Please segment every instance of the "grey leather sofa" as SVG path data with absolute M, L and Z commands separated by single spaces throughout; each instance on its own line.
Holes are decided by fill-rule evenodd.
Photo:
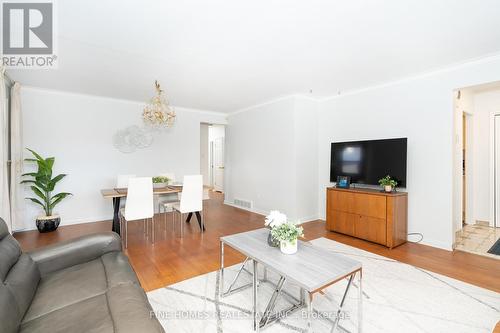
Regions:
M 151 307 L 126 256 L 121 251 L 121 241 L 118 235 L 112 232 L 95 234 L 56 244 L 28 253 L 22 253 L 19 244 L 10 234 L 4 221 L 0 217 L 0 307 L 0 333 L 24 332 L 51 333 L 64 332 L 78 333 L 82 332 L 118 332 L 122 333 L 135 332 L 165 332 L 151 311 Z

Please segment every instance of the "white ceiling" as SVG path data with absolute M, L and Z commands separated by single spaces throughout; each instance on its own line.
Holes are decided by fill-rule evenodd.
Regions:
M 10 75 L 24 85 L 140 101 L 146 101 L 153 93 L 153 81 L 158 78 L 174 105 L 223 112 L 229 112 L 289 94 L 309 94 L 311 89 L 313 97 L 327 97 L 341 91 L 354 90 L 405 77 L 500 51 L 500 0 L 386 0 L 382 1 L 364 0 L 210 0 L 145 1 L 103 0 L 58 0 L 59 66 L 58 70 L 10 70 Z

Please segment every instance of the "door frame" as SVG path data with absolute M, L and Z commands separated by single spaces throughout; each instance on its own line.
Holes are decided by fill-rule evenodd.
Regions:
M 496 134 L 496 130 L 495 121 L 496 117 L 500 117 L 500 110 L 490 112 L 490 179 L 494 181 L 490 181 L 490 215 L 491 217 L 490 226 L 495 227 L 499 226 L 500 221 L 496 221 L 496 199 L 500 194 L 500 193 L 497 193 L 496 188 L 497 176 L 495 171 L 496 163 Z
M 214 153 L 213 141 L 210 141 L 209 139 L 209 170 L 210 186 L 213 190 L 214 186 L 214 157 L 213 153 Z
M 222 150 L 222 154 L 221 158 L 223 162 L 224 166 L 223 168 L 225 169 L 225 136 L 221 137 L 219 137 L 212 141 L 212 145 L 213 157 L 215 157 L 215 149 L 216 141 L 220 139 L 221 140 Z M 225 193 L 224 192 L 226 179 L 225 178 L 225 170 L 222 171 L 222 181 L 223 183 L 221 188 L 216 188 L 215 184 L 216 174 L 215 176 L 216 169 L 221 168 L 217 166 L 216 166 L 214 161 L 213 171 L 214 169 L 213 180 L 213 189 L 219 192 Z
M 474 120 L 474 114 L 469 112 L 464 111 L 463 114 L 465 117 L 465 126 L 466 130 L 465 137 L 465 147 L 463 147 L 465 150 L 465 160 L 466 164 L 465 169 L 465 179 L 466 185 L 464 196 L 465 194 L 465 224 L 474 224 L 473 218 L 474 214 L 473 200 L 474 196 L 473 191 L 473 173 L 472 175 L 473 167 L 473 140 L 474 134 L 473 130 Z

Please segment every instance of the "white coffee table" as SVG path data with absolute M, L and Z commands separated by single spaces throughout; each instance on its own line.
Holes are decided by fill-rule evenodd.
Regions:
M 361 263 L 344 256 L 313 246 L 308 243 L 299 241 L 297 254 L 290 255 L 282 254 L 279 249 L 269 246 L 266 240 L 270 230 L 264 228 L 256 230 L 232 235 L 220 238 L 220 271 L 221 275 L 220 296 L 223 297 L 251 286 L 253 287 L 253 329 L 256 331 L 274 322 L 283 316 L 303 307 L 307 307 L 308 314 L 307 327 L 308 332 L 312 332 L 313 294 L 341 280 L 348 278 L 348 283 L 343 296 L 332 328 L 332 332 L 337 328 L 341 312 L 348 292 L 354 277 L 358 275 L 358 332 L 362 332 L 362 267 Z M 258 298 L 258 264 L 277 273 L 280 277 L 273 294 L 260 320 L 257 306 Z M 246 256 L 245 262 L 231 283 L 227 291 L 224 291 L 224 248 L 226 244 Z M 286 280 L 302 288 L 300 302 L 283 311 L 273 314 L 275 303 Z M 245 263 L 250 260 L 253 264 L 252 283 L 238 288 L 232 289 L 241 272 L 245 270 Z M 266 279 L 266 270 L 263 277 Z

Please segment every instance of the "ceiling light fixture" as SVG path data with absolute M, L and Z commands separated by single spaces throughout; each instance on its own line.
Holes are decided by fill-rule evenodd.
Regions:
M 172 127 L 174 125 L 176 117 L 175 110 L 170 106 L 168 101 L 160 87 L 159 81 L 155 81 L 155 87 L 157 94 L 150 101 L 145 107 L 143 111 L 143 120 L 146 125 L 155 129 L 166 128 Z

